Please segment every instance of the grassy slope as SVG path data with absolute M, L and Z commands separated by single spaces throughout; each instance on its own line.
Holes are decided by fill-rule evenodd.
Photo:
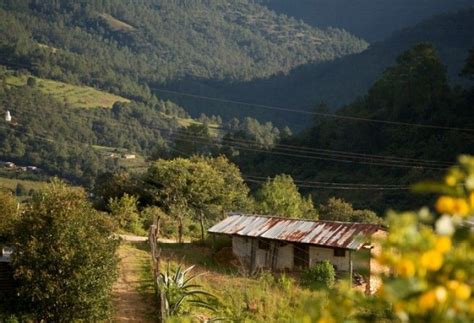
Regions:
M 186 266 L 196 265 L 193 273 L 203 273 L 195 282 L 202 285 L 204 289 L 217 297 L 218 301 L 218 310 L 215 314 L 202 309 L 193 309 L 193 317 L 206 318 L 218 317 L 230 321 L 239 322 L 243 321 L 272 322 L 291 322 L 295 314 L 303 311 L 305 300 L 315 293 L 294 284 L 284 286 L 273 279 L 271 275 L 265 274 L 255 277 L 249 277 L 237 270 L 232 268 L 226 264 L 216 262 L 211 249 L 194 243 L 180 245 L 173 243 L 161 243 L 163 257 L 162 270 L 166 270 L 167 265 L 175 266 L 180 263 Z
M 36 78 L 37 83 L 36 87 L 44 93 L 52 96 L 58 100 L 67 104 L 73 107 L 86 108 L 90 108 L 103 107 L 108 108 L 112 107 L 115 102 L 130 102 L 128 99 L 102 91 L 97 90 L 91 87 L 83 86 L 78 86 L 52 80 L 46 79 Z M 8 76 L 6 79 L 6 83 L 11 86 L 16 86 L 18 87 L 26 85 L 28 77 L 26 76 Z
M 36 86 L 44 93 L 52 96 L 60 101 L 68 104 L 73 107 L 82 108 L 95 108 L 100 107 L 107 108 L 111 108 L 115 102 L 129 102 L 131 101 L 123 97 L 102 91 L 86 86 L 73 85 L 48 79 L 36 78 L 37 84 Z M 16 76 L 11 75 L 5 78 L 7 85 L 19 87 L 24 86 L 27 84 L 28 75 Z M 183 127 L 186 127 L 192 124 L 203 124 L 200 122 L 191 118 L 177 118 L 178 124 Z M 216 136 L 219 134 L 219 124 L 209 124 L 209 127 L 212 134 Z M 172 118 L 172 117 L 163 113 L 163 118 Z

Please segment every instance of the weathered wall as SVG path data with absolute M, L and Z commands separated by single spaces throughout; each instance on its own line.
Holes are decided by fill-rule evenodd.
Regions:
M 251 248 L 251 239 L 246 238 L 242 237 L 238 237 L 234 236 L 233 238 L 232 236 L 232 247 L 234 255 L 238 257 L 242 261 L 247 264 L 251 263 L 250 262 Z
M 311 266 L 318 262 L 326 260 L 330 261 L 336 268 L 337 271 L 349 271 L 349 253 L 347 250 L 344 257 L 338 257 L 334 256 L 334 249 L 329 248 L 325 248 L 310 246 L 309 250 L 310 266 Z
M 277 269 L 279 270 L 292 269 L 294 264 L 293 259 L 293 245 L 291 244 L 284 244 L 286 245 L 279 246 L 278 252 Z

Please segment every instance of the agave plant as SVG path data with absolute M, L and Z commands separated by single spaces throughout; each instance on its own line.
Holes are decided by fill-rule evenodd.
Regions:
M 215 296 L 203 290 L 201 285 L 192 283 L 193 280 L 203 274 L 191 275 L 189 274 L 195 266 L 191 266 L 183 270 L 180 264 L 175 270 L 171 270 L 169 263 L 166 272 L 161 274 L 157 279 L 158 287 L 163 290 L 165 298 L 165 308 L 168 316 L 173 316 L 182 313 L 186 307 L 197 307 L 206 308 L 215 312 L 215 307 L 213 303 Z

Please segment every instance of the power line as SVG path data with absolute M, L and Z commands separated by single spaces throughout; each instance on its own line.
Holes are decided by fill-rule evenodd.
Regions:
M 407 188 L 407 185 L 393 184 L 370 184 L 352 183 L 330 182 L 313 181 L 303 180 L 293 179 L 294 182 L 297 183 L 317 184 L 324 185 L 331 185 L 352 186 L 373 187 L 382 187 Z M 269 177 L 260 176 L 252 175 L 246 175 L 246 177 L 251 178 L 256 180 L 260 180 L 265 181 L 269 179 Z
M 276 150 L 266 150 L 259 148 L 246 147 L 238 143 L 234 144 L 230 143 L 229 146 L 243 150 L 265 153 L 267 154 L 280 155 L 291 157 L 295 157 L 311 159 L 332 161 L 348 163 L 358 163 L 370 165 L 404 168 L 430 169 L 435 170 L 445 170 L 445 167 L 438 167 L 422 165 L 404 164 L 400 164 L 395 162 L 385 161 L 387 162 L 377 161 L 366 161 L 368 160 L 354 157 L 345 157 L 347 158 L 351 158 L 356 160 L 343 159 L 339 156 L 327 157 L 319 155 L 313 155 L 297 154 L 287 150 L 280 151 Z M 206 144 L 210 142 L 208 141 L 216 142 L 215 140 L 196 135 L 188 135 L 176 133 L 173 133 L 172 136 L 178 137 L 178 139 L 186 142 Z
M 301 183 L 295 183 L 298 187 L 303 188 L 319 189 L 332 190 L 368 190 L 377 191 L 398 190 L 396 191 L 403 190 L 409 190 L 409 187 L 376 187 L 354 186 L 344 186 L 344 184 L 337 186 L 333 185 L 313 185 Z M 266 181 L 261 180 L 257 180 L 250 178 L 244 174 L 243 176 L 247 182 L 251 182 L 261 184 L 266 183 Z
M 255 149 L 263 153 L 274 154 L 281 151 L 281 153 L 298 153 L 298 156 L 307 156 L 306 154 L 313 155 L 310 157 L 321 157 L 320 160 L 326 160 L 331 157 L 336 158 L 346 158 L 346 162 L 353 162 L 349 159 L 361 160 L 370 164 L 384 164 L 388 166 L 393 164 L 420 168 L 421 167 L 429 169 L 444 169 L 454 164 L 448 162 L 422 159 L 418 159 L 394 156 L 373 155 L 369 154 L 350 152 L 335 150 L 311 148 L 302 146 L 279 144 L 270 151 L 261 147 L 261 145 L 254 141 L 242 139 L 224 138 L 226 144 L 233 147 L 237 147 L 243 150 L 248 150 L 255 151 Z M 168 128 L 154 127 L 150 125 L 149 129 L 168 133 L 175 136 L 188 137 L 192 139 L 198 138 L 204 140 L 211 140 L 214 142 L 219 143 L 217 140 L 199 135 L 188 135 L 184 133 L 180 133 Z M 115 126 L 122 125 L 130 128 L 130 124 L 114 120 Z M 103 120 L 99 117 L 95 116 L 90 116 L 91 119 Z M 244 144 L 252 145 L 257 147 L 245 147 Z M 229 144 L 230 141 L 234 144 Z M 334 159 L 328 159 L 331 161 Z
M 325 182 L 313 182 L 307 181 L 295 180 L 297 186 L 305 188 L 321 189 L 332 190 L 354 190 L 358 189 L 363 190 L 407 190 L 409 187 L 396 187 L 393 185 L 387 185 L 387 188 L 381 185 L 373 184 L 360 184 L 356 186 L 356 184 L 345 183 Z M 32 134 L 12 128 L 0 126 L 0 128 L 12 130 L 19 133 L 22 133 L 28 136 L 51 143 L 56 143 L 63 146 L 76 147 L 73 145 L 69 144 L 65 142 L 58 142 L 52 139 Z M 266 182 L 266 180 L 258 179 L 263 177 L 252 176 L 243 174 L 243 176 L 247 182 L 252 182 L 261 184 Z M 94 148 L 92 144 L 84 143 L 77 141 L 69 139 L 79 144 L 84 145 Z M 173 148 L 172 149 L 180 153 L 185 153 L 181 151 Z M 322 184 L 320 185 L 313 185 L 315 184 Z
M 391 125 L 398 126 L 413 127 L 433 129 L 444 130 L 459 131 L 463 132 L 474 133 L 474 129 L 470 128 L 466 128 L 443 126 L 427 124 L 411 123 L 378 119 L 350 116 L 319 112 L 288 108 L 261 104 L 251 103 L 240 101 L 225 99 L 193 94 L 189 93 L 158 88 L 151 88 L 154 90 L 161 92 L 205 100 L 238 105 L 265 109 L 278 111 L 320 116 L 327 118 L 331 118 L 361 122 L 366 122 Z M 227 108 L 230 106 L 224 106 Z

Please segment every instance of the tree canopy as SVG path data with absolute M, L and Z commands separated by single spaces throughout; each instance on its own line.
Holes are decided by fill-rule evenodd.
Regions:
M 314 207 L 310 196 L 304 197 L 300 194 L 291 176 L 283 174 L 275 176 L 272 180 L 269 178 L 256 193 L 256 208 L 261 212 L 265 214 L 287 217 L 302 218 L 317 218 L 317 213 Z
M 107 319 L 111 309 L 111 288 L 116 276 L 117 259 L 115 254 L 117 243 L 112 237 L 112 226 L 107 217 L 95 211 L 87 200 L 84 191 L 68 187 L 56 180 L 44 190 L 35 195 L 25 208 L 20 219 L 15 226 L 14 242 L 15 252 L 13 256 L 12 264 L 17 283 L 17 303 L 38 321 L 65 322 L 80 320 L 102 320 Z

